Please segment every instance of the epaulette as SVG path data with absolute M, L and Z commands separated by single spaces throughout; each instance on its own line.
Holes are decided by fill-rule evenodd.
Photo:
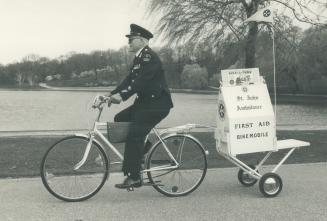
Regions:
M 149 62 L 150 61 L 152 57 L 150 53 L 149 54 L 149 49 L 147 48 L 145 48 L 144 51 L 141 52 L 141 57 L 142 61 L 147 62 Z

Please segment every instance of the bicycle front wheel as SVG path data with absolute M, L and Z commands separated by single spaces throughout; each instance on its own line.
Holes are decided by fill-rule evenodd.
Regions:
M 76 167 L 83 157 L 90 139 L 82 136 L 72 136 L 61 139 L 48 149 L 41 163 L 41 176 L 43 184 L 50 193 L 59 199 L 70 202 L 82 201 L 88 199 L 97 193 L 104 184 L 108 176 L 109 166 L 109 160 L 103 149 L 100 145 L 93 141 L 85 162 L 78 169 Z
M 196 139 L 189 135 L 179 134 L 181 135 L 173 135 L 163 138 L 164 144 L 162 142 L 158 142 L 150 151 L 147 161 L 147 169 L 150 170 L 147 174 L 150 182 L 157 191 L 167 196 L 183 196 L 192 192 L 200 185 L 204 178 L 207 170 L 207 160 L 205 151 L 201 144 Z M 174 162 L 174 158 L 178 163 Z

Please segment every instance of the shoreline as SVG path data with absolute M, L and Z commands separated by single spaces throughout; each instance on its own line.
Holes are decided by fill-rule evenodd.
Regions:
M 55 87 L 49 86 L 44 83 L 39 83 L 39 87 L 33 88 L 0 88 L 0 92 L 3 91 L 57 91 L 80 92 L 108 92 L 109 90 L 113 90 L 116 86 L 100 87 Z M 277 93 L 277 103 L 283 103 L 287 102 L 294 103 L 315 103 L 318 101 L 316 99 L 323 101 L 327 101 L 327 94 L 301 94 L 281 93 Z M 176 89 L 170 88 L 171 93 L 175 93 L 196 94 L 203 94 L 214 95 L 218 93 L 218 88 L 212 88 L 212 90 L 204 90 L 182 89 Z M 270 93 L 269 92 L 272 102 L 274 98 L 274 93 Z M 311 98 L 316 98 L 314 100 Z
M 36 87 L 28 88 L 29 87 L 23 88 L 4 88 L 6 87 L 2 88 L 0 86 L 0 91 L 15 91 L 13 90 L 22 91 L 41 91 L 45 90 L 60 91 L 88 91 L 93 92 L 102 91 L 106 91 L 114 89 L 117 86 L 110 86 L 88 87 L 56 87 L 50 86 L 45 83 L 38 83 L 40 84 Z M 184 89 L 170 88 L 170 91 L 174 93 L 191 93 L 216 94 L 219 89 L 220 88 L 214 87 L 208 87 L 212 89 L 210 90 L 202 90 L 188 89 Z M 277 96 L 281 96 L 300 97 L 317 97 L 326 98 L 327 100 L 327 94 L 314 94 L 282 93 L 277 93 Z M 275 93 L 270 93 L 271 97 Z

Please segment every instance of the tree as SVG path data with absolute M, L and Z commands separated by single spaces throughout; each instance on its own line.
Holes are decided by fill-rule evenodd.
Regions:
M 159 56 L 161 57 L 164 68 L 166 72 L 166 75 L 169 86 L 175 88 L 179 88 L 181 87 L 183 82 L 182 83 L 181 75 L 186 64 L 192 64 L 197 62 L 197 52 L 195 46 L 195 44 L 191 43 L 187 44 L 181 45 L 173 49 L 169 47 L 164 47 L 159 50 L 158 51 Z
M 299 46 L 301 41 L 303 37 L 303 31 L 298 27 L 293 25 L 291 20 L 286 16 L 279 16 L 275 23 L 275 35 L 276 61 L 277 85 L 285 88 L 279 88 L 280 92 L 286 89 L 289 90 L 286 92 L 299 92 L 301 88 L 301 82 L 299 81 L 299 77 L 298 60 L 300 52 L 299 51 Z M 272 48 L 268 51 L 272 51 Z
M 182 84 L 182 85 L 184 88 L 195 89 L 205 89 L 208 85 L 208 73 L 206 69 L 205 68 L 201 68 L 198 64 L 194 64 L 190 65 L 185 65 L 181 76 Z
M 168 39 L 169 43 L 178 43 L 184 41 L 191 41 L 204 42 L 215 47 L 219 47 L 222 42 L 229 34 L 233 34 L 233 42 L 245 40 L 245 67 L 255 67 L 255 48 L 258 31 L 258 24 L 255 22 L 251 22 L 247 25 L 244 24 L 244 20 L 257 12 L 258 9 L 271 3 L 279 7 L 283 7 L 286 11 L 290 11 L 297 20 L 315 25 L 326 25 L 326 18 L 321 15 L 322 11 L 315 13 L 317 9 L 326 10 L 326 3 L 319 0 L 168 0 L 164 1 L 160 0 L 149 0 L 149 10 L 150 14 L 161 15 L 158 26 L 158 30 L 164 37 Z
M 299 46 L 298 69 L 299 80 L 302 86 L 302 90 L 305 92 L 311 92 L 314 88 L 310 85 L 314 81 L 318 81 L 322 82 L 323 79 L 327 79 L 327 29 L 322 30 L 317 28 L 311 28 L 305 32 L 305 35 Z
M 12 79 L 10 77 L 10 75 L 9 75 L 6 67 L 0 64 L 0 85 L 12 85 L 14 83 Z
M 161 59 L 165 73 L 165 74 L 169 87 L 176 88 L 180 88 L 181 84 L 180 77 L 181 72 L 179 70 L 179 65 L 178 61 L 179 59 L 175 50 L 169 47 L 162 47 L 162 48 L 158 50 L 158 54 Z
M 68 55 L 66 56 L 66 60 L 63 60 L 62 63 L 63 66 L 61 72 L 56 74 L 61 74 L 64 78 L 65 79 L 70 79 L 72 73 L 76 73 L 79 74 L 84 71 L 88 71 L 88 70 L 92 69 L 92 59 L 90 55 L 89 54 L 79 53 L 74 53 L 70 55 Z
M 205 67 L 207 70 L 209 77 L 209 79 L 212 75 L 216 74 L 219 67 L 219 65 L 221 58 L 222 58 L 217 50 L 210 45 L 207 44 L 203 42 L 201 43 L 200 43 L 196 46 L 194 51 L 194 55 L 196 59 L 196 63 L 198 63 L 201 67 Z
M 105 52 L 101 51 L 93 51 L 91 54 L 91 69 L 94 71 L 95 75 L 95 80 L 98 81 L 98 69 L 102 69 L 106 67 L 107 63 L 106 61 Z
M 40 65 L 41 56 L 34 54 L 30 54 L 28 55 L 27 55 L 23 58 L 18 67 L 19 67 L 17 74 L 16 72 L 17 78 L 17 80 L 20 86 L 24 83 L 26 83 L 27 82 L 29 86 L 33 86 L 38 80 L 41 74 Z

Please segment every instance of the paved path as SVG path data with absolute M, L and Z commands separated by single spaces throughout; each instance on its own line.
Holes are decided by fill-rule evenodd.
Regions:
M 151 187 L 144 187 L 129 193 L 124 190 L 114 189 L 113 184 L 119 182 L 122 178 L 120 174 L 112 174 L 109 180 L 101 191 L 94 197 L 84 202 L 76 203 L 66 203 L 52 197 L 43 187 L 40 178 L 8 179 L 0 180 L 0 221 L 85 221 L 120 220 L 153 220 L 157 221 L 180 220 L 190 221 L 209 220 L 221 220 L 226 221 L 235 220 L 268 221 L 272 220 L 287 221 L 306 221 L 310 220 L 319 221 L 327 220 L 327 163 L 320 163 L 316 164 L 286 165 L 280 168 L 279 173 L 283 179 L 284 185 L 283 190 L 278 197 L 270 199 L 263 197 L 259 191 L 257 183 L 254 187 L 245 188 L 238 183 L 236 176 L 238 169 L 234 168 L 215 169 L 209 170 L 203 183 L 196 191 L 186 197 L 174 198 L 166 197 L 157 192 Z

